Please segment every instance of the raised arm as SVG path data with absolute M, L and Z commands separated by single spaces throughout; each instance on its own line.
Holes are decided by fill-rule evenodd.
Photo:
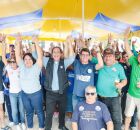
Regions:
M 137 57 L 138 55 L 138 54 L 135 48 L 135 43 L 138 41 L 136 40 L 134 41 L 132 41 L 132 53 L 135 54 L 133 55 Z
M 15 52 L 16 60 L 17 64 L 19 64 L 22 58 L 21 55 L 21 47 L 22 37 L 20 33 L 18 33 L 16 37 L 14 38 L 16 38 L 15 45 Z
M 103 61 L 100 50 L 100 49 L 97 45 L 96 49 L 97 55 L 98 64 L 96 64 L 95 69 L 98 70 L 103 67 L 104 64 Z
M 36 51 L 35 43 L 32 43 L 31 48 L 32 53 Z
M 125 50 L 129 58 L 133 55 L 133 54 L 128 43 L 128 39 L 130 32 L 130 27 L 126 29 L 124 35 L 124 42 Z
M 112 47 L 113 37 L 113 36 L 110 32 L 108 35 L 108 42 L 107 47 Z
M 7 46 L 5 41 L 6 37 L 5 35 L 0 34 L 0 40 L 2 48 L 2 60 L 5 66 L 8 64 L 6 57 L 6 46 Z
M 38 64 L 41 69 L 43 65 L 43 54 L 42 49 L 39 45 L 39 41 L 37 37 L 35 35 L 34 37 L 33 35 L 32 40 L 35 45 L 37 53 L 38 58 L 37 59 L 37 64 Z
M 74 41 L 72 37 L 70 36 L 68 36 L 65 43 L 64 49 L 64 53 L 65 59 L 67 57 L 74 56 L 74 50 L 72 44 Z

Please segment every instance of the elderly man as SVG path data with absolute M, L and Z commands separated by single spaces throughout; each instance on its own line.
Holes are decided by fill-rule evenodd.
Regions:
M 102 102 L 106 104 L 111 114 L 112 119 L 114 124 L 114 130 L 121 130 L 121 106 L 119 98 L 119 91 L 121 91 L 121 88 L 125 86 L 127 82 L 127 81 L 123 67 L 117 62 L 115 60 L 115 54 L 113 50 L 109 48 L 108 48 L 104 50 L 103 59 L 105 64 L 103 68 L 101 68 L 98 72 L 97 90 L 99 97 L 99 98 Z
M 85 90 L 85 95 L 86 101 L 80 102 L 79 102 L 75 108 L 72 118 L 72 129 L 75 130 L 105 130 L 107 127 L 107 130 L 113 130 L 113 125 L 110 114 L 105 104 L 101 103 L 100 101 L 96 101 L 97 96 L 96 89 L 96 88 L 92 86 L 88 86 Z

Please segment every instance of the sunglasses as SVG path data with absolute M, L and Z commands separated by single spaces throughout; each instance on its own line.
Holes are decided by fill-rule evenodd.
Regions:
M 94 92 L 88 93 L 87 91 L 86 95 L 88 96 L 91 95 L 92 96 L 96 94 Z

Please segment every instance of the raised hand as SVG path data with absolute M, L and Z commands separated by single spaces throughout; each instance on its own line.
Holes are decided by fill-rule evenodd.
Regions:
M 6 38 L 6 35 L 5 34 L 1 34 L 0 32 L 0 42 L 5 42 Z
M 111 44 L 112 43 L 113 37 L 111 33 L 109 33 L 108 36 L 108 43 Z
M 22 41 L 22 37 L 21 33 L 17 33 L 16 37 L 15 35 L 16 43 L 21 43 Z
M 137 43 L 137 38 L 136 40 L 132 41 L 132 45 L 135 45 L 136 41 Z
M 72 36 L 69 35 L 68 37 L 67 35 L 66 42 L 71 43 L 73 43 L 74 39 L 73 40 Z
M 39 41 L 38 37 L 36 36 L 32 36 L 32 42 L 34 43 L 38 43 Z
M 127 27 L 124 33 L 124 38 L 127 38 L 128 39 L 131 29 L 131 27 Z

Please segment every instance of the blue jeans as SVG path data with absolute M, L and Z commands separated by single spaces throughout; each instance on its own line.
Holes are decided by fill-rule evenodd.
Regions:
M 41 90 L 34 93 L 30 94 L 28 94 L 24 92 L 22 92 L 22 98 L 24 107 L 26 111 L 27 123 L 28 128 L 33 128 L 33 121 L 34 109 L 37 114 L 39 123 L 39 128 L 44 128 L 44 119 L 45 115 L 44 117 L 43 106 L 43 95 Z
M 4 96 L 4 100 L 5 100 L 8 114 L 9 121 L 12 122 L 13 122 L 12 114 L 11 105 L 9 97 L 10 96 L 5 94 Z
M 85 100 L 85 97 L 81 97 L 74 95 L 72 97 L 73 110 L 74 110 L 76 105 L 77 105 L 78 102 L 81 102 Z
M 9 96 L 11 104 L 12 116 L 14 124 L 17 125 L 20 123 L 25 123 L 24 109 L 21 94 L 22 96 L 21 92 L 17 93 L 9 93 Z M 19 115 L 20 113 L 20 117 Z
M 110 112 L 111 116 L 114 126 L 114 130 L 121 130 L 121 108 L 120 97 L 100 97 L 99 95 L 99 100 L 105 104 L 106 104 L 106 105 L 108 108 Z
M 67 101 L 66 112 L 73 112 L 72 97 L 72 93 L 67 93 Z

